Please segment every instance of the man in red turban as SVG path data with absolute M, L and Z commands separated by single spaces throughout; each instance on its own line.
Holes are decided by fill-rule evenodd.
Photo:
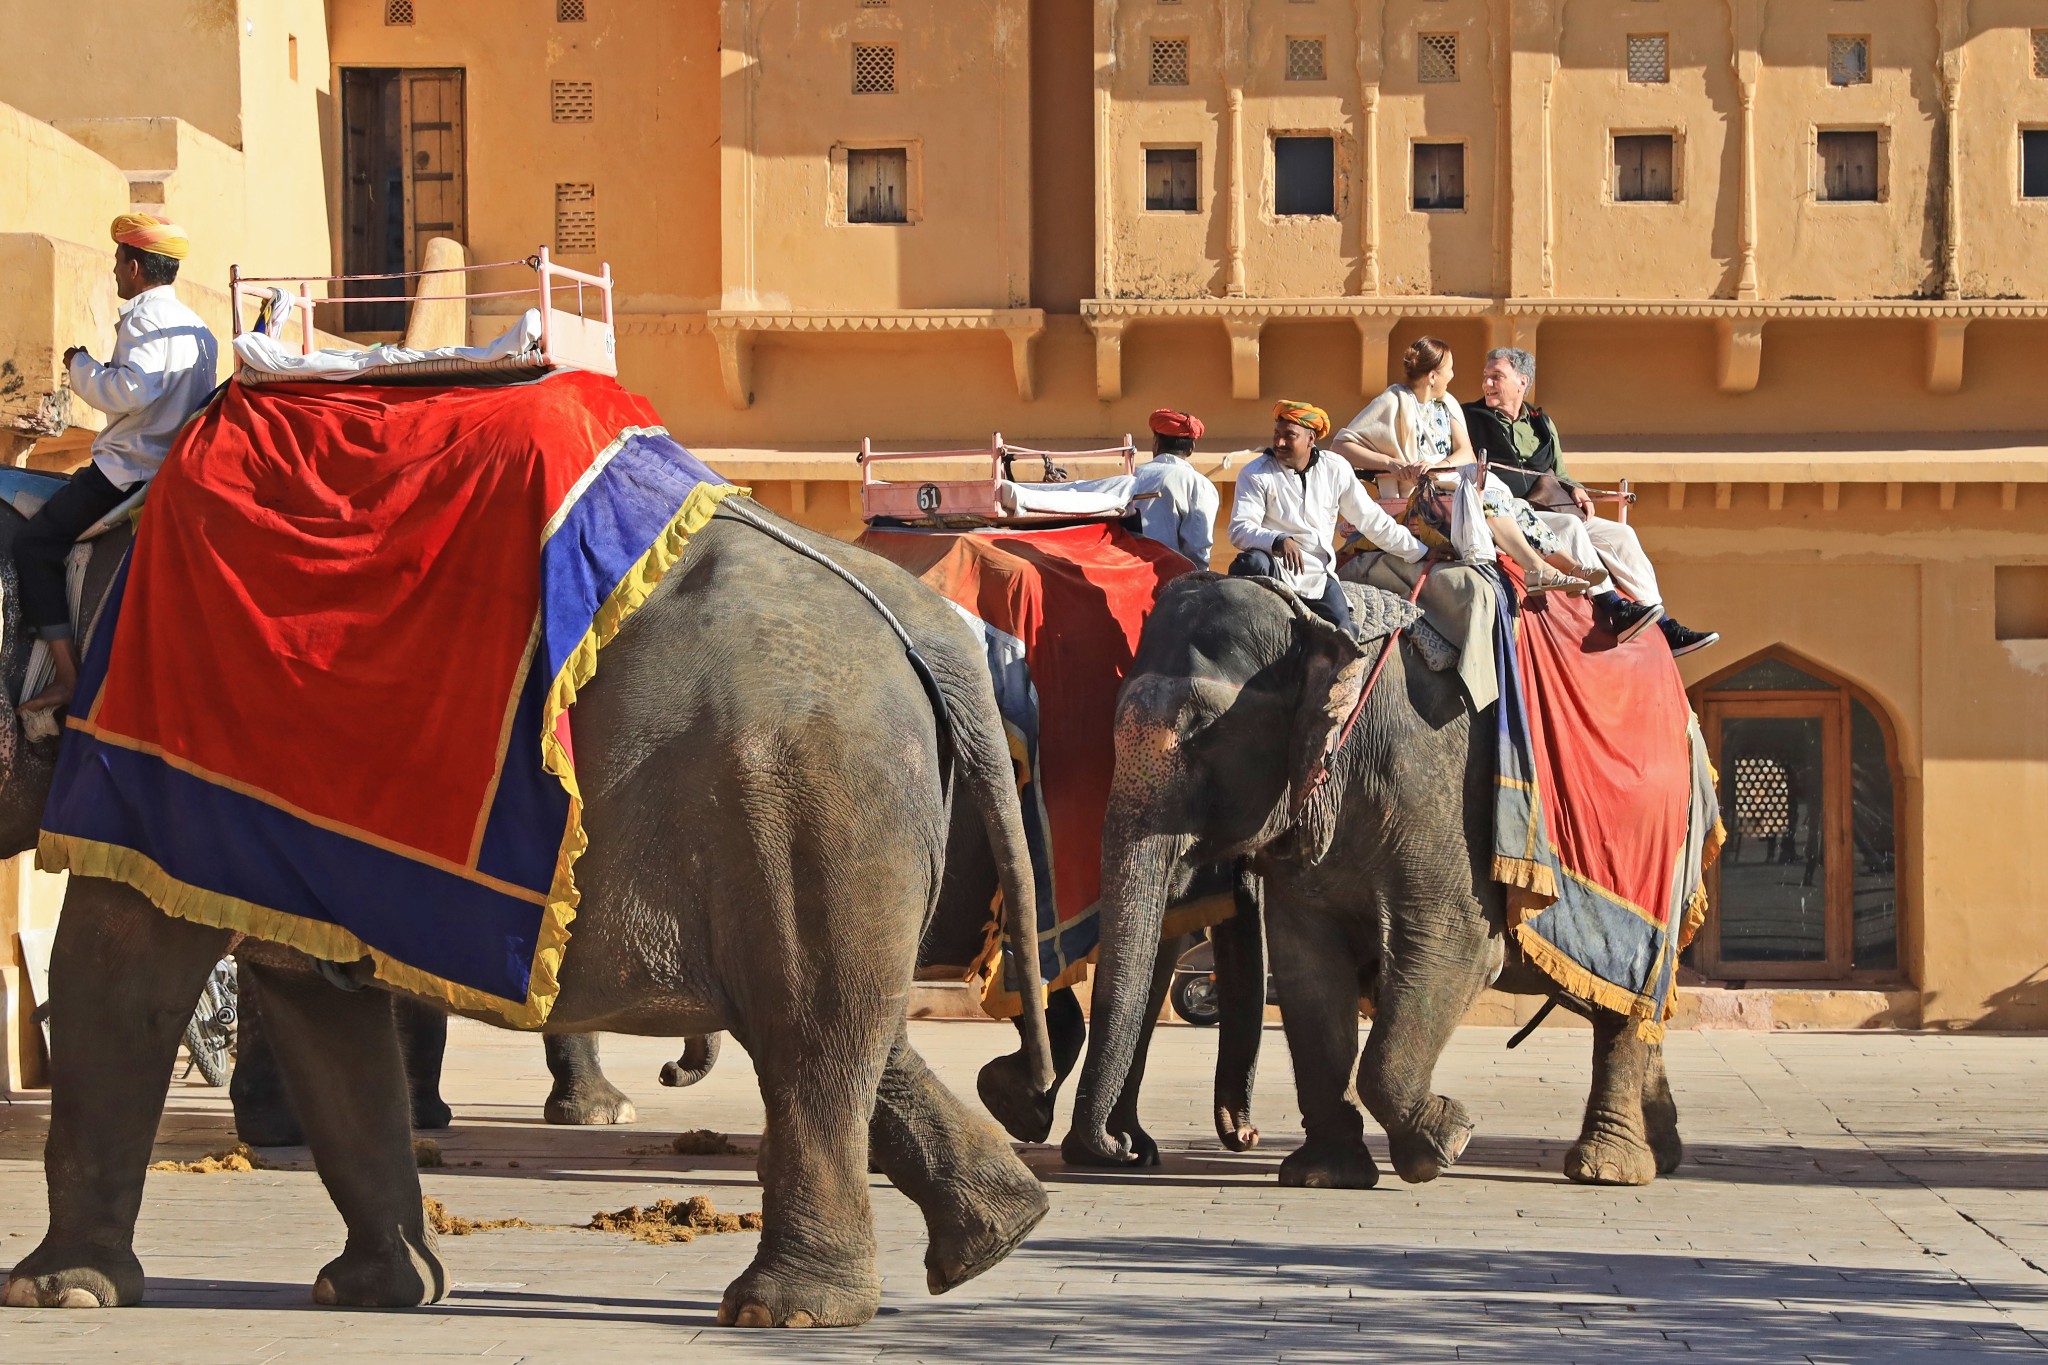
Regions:
M 47 642 L 56 670 L 51 686 L 22 704 L 22 710 L 54 709 L 69 702 L 78 676 L 63 564 L 76 538 L 120 504 L 158 471 L 184 421 L 204 403 L 215 385 L 217 344 L 203 319 L 176 297 L 174 283 L 191 246 L 186 232 L 175 224 L 142 212 L 115 217 L 109 231 L 115 246 L 114 280 L 122 306 L 111 356 L 103 365 L 78 345 L 63 353 L 70 391 L 110 418 L 92 444 L 92 458 L 23 527 L 13 542 L 24 624 Z
M 1152 412 L 1153 459 L 1137 469 L 1133 495 L 1138 501 L 1141 533 L 1177 551 L 1199 569 L 1208 569 L 1220 499 L 1215 486 L 1187 461 L 1205 430 L 1202 421 L 1190 413 L 1164 408 Z

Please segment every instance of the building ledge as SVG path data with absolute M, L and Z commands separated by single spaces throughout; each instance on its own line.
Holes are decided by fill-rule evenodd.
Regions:
M 1716 383 L 1724 393 L 1753 391 L 1760 378 L 1766 324 L 1775 321 L 1848 319 L 1917 321 L 1925 330 L 1925 385 L 1931 394 L 1952 394 L 1961 390 L 1966 329 L 1977 320 L 2048 320 L 2048 300 L 1958 299 L 1668 299 L 1434 296 L 1350 296 L 1325 298 L 1206 297 L 1177 299 L 1083 299 L 1079 313 L 1097 339 L 1097 396 L 1105 402 L 1122 397 L 1122 340 L 1130 322 L 1211 320 L 1222 323 L 1231 346 L 1232 396 L 1241 400 L 1259 397 L 1261 329 L 1270 322 L 1351 319 L 1362 335 L 1360 394 L 1376 394 L 1387 383 L 1389 333 L 1402 319 L 1485 318 L 1489 325 L 1489 345 L 1513 345 L 1534 352 L 1541 323 L 1548 319 L 1688 320 L 1712 324 L 1717 331 Z
M 995 309 L 893 309 L 862 311 L 803 310 L 711 310 L 702 316 L 718 345 L 722 376 L 729 401 L 736 408 L 748 408 L 754 399 L 753 338 L 760 333 L 801 333 L 870 335 L 965 332 L 1002 332 L 1011 343 L 1014 376 L 1019 397 L 1027 402 L 1035 397 L 1035 348 L 1046 324 L 1043 310 L 1036 308 Z

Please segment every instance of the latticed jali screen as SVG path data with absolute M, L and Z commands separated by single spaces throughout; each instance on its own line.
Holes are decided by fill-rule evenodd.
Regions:
M 1834 35 L 1829 37 L 1829 77 L 1832 84 L 1843 85 L 1866 83 L 1870 80 L 1868 53 L 1868 39 L 1864 36 Z
M 1427 33 L 1420 35 L 1418 53 L 1418 79 L 1423 82 L 1454 82 L 1458 80 L 1458 36 L 1454 33 Z
M 413 0 L 386 0 L 384 18 L 385 25 L 412 25 L 415 21 L 415 16 Z
M 566 254 L 595 252 L 597 246 L 597 227 L 594 186 L 591 182 L 558 182 L 555 188 L 555 251 Z
M 557 0 L 557 22 L 584 22 L 587 18 L 585 0 Z
M 1187 38 L 1155 38 L 1151 45 L 1149 83 L 1153 85 L 1187 85 L 1189 81 L 1189 44 Z
M 2033 75 L 2038 78 L 2048 78 L 2048 29 L 2034 29 L 2031 34 L 2033 58 Z
M 1286 64 L 1286 79 L 1293 81 L 1320 81 L 1325 79 L 1325 45 L 1322 37 L 1289 37 L 1287 41 Z
M 853 49 L 853 92 L 857 94 L 893 93 L 896 89 L 896 50 L 893 46 L 878 44 L 854 44 Z
M 1627 40 L 1627 69 L 1629 81 L 1640 83 L 1668 83 L 1668 46 L 1666 34 L 1651 35 L 1630 35 Z
M 1735 812 L 1738 830 L 1742 835 L 1768 839 L 1788 834 L 1791 814 L 1789 777 L 1783 765 L 1774 758 L 1755 756 L 1737 757 L 1734 768 Z
M 552 81 L 551 86 L 551 119 L 558 123 L 586 123 L 594 120 L 594 83 L 587 81 Z

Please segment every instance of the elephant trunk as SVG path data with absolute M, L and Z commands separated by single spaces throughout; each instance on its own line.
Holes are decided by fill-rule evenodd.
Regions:
M 1091 1000 L 1088 1050 L 1076 1096 L 1072 1129 L 1065 1144 L 1069 1154 L 1106 1162 L 1128 1162 L 1134 1153 L 1128 1135 L 1110 1133 L 1109 1124 L 1125 1089 L 1143 1030 L 1153 968 L 1159 951 L 1167 897 L 1180 854 L 1175 836 L 1111 829 L 1105 859 L 1104 897 L 1098 914 L 1102 929 Z

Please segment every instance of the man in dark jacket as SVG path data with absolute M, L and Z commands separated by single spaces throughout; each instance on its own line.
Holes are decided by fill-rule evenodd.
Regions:
M 1557 428 L 1544 412 L 1525 401 L 1535 374 L 1534 356 L 1520 348 L 1499 348 L 1489 352 L 1482 372 L 1483 401 L 1463 405 L 1473 448 L 1518 497 L 1528 501 L 1545 521 L 1581 520 L 1615 587 L 1592 598 L 1597 622 L 1620 640 L 1628 640 L 1653 624 L 1658 625 L 1676 657 L 1718 642 L 1717 632 L 1690 630 L 1665 613 L 1655 572 L 1634 531 L 1624 523 L 1597 517 L 1591 496 L 1567 475 Z

